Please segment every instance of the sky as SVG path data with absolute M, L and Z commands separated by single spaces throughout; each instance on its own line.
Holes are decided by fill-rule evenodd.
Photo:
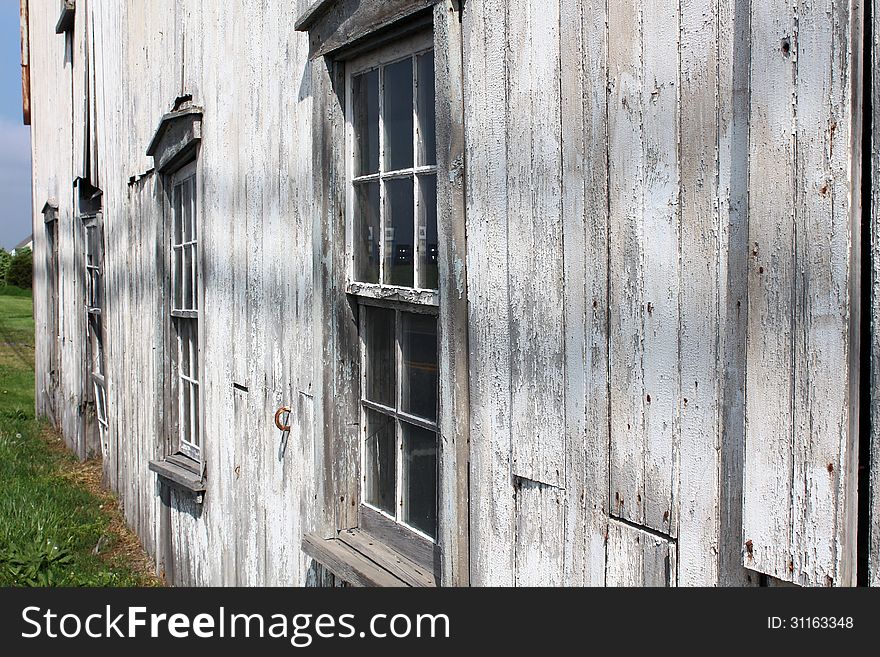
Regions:
M 15 0 L 0 0 L 0 200 L 0 247 L 11 249 L 32 232 L 30 133 L 30 128 L 22 124 L 19 7 L 19 2 Z

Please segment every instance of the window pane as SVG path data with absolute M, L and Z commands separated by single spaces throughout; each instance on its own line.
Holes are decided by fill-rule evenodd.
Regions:
M 182 222 L 182 185 L 178 184 L 173 189 L 173 234 L 172 238 L 174 244 L 179 244 L 183 241 Z
M 389 309 L 366 306 L 361 306 L 365 314 L 364 319 L 366 358 L 366 383 L 365 398 L 390 407 L 396 407 L 396 367 L 395 312 Z
M 411 57 L 387 66 L 384 70 L 384 112 L 383 117 L 385 132 L 385 171 L 391 171 L 413 167 L 413 66 Z
M 181 185 L 181 209 L 182 211 L 180 219 L 183 225 L 183 241 L 188 242 L 193 239 L 192 222 L 192 178 L 187 178 Z
M 380 202 L 379 193 L 379 181 L 355 185 L 354 250 L 354 277 L 356 281 L 372 283 L 379 283 L 379 248 L 380 226 L 379 206 Z
M 178 328 L 178 342 L 179 348 L 178 369 L 180 375 L 190 376 L 190 338 L 189 331 L 190 327 L 188 321 L 181 319 L 176 320 Z
M 434 63 L 434 53 L 431 51 L 417 57 L 418 76 L 417 83 L 418 120 L 419 140 L 419 165 L 436 165 L 435 108 Z
M 182 257 L 181 294 L 181 309 L 189 309 L 192 307 L 191 302 L 191 257 L 189 248 L 185 246 L 181 248 Z
M 427 289 L 438 289 L 438 264 L 437 211 L 436 176 L 430 175 L 428 176 L 419 176 L 420 197 L 419 202 L 419 260 L 420 278 L 418 286 Z
M 402 485 L 403 501 L 403 521 L 435 539 L 437 534 L 437 438 L 436 433 L 402 422 L 403 436 L 403 480 Z
M 378 173 L 379 166 L 379 69 L 375 69 L 352 78 L 352 119 L 354 134 L 354 154 L 355 158 L 354 171 L 356 176 Z
M 402 369 L 401 410 L 436 422 L 438 400 L 437 333 L 436 316 L 420 314 L 405 313 L 401 315 L 402 325 L 401 329 Z
M 396 442 L 395 419 L 385 414 L 364 408 L 365 420 L 365 441 L 366 459 L 364 490 L 364 497 L 366 502 L 393 515 L 395 514 Z
M 414 282 L 413 251 L 414 247 L 413 222 L 413 178 L 390 179 L 385 183 L 386 205 L 385 282 L 389 284 L 412 287 Z
M 182 247 L 176 247 L 172 249 L 173 269 L 173 309 L 180 309 L 182 306 L 182 279 L 183 275 L 182 260 Z

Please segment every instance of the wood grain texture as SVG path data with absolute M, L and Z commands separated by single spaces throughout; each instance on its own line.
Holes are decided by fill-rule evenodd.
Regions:
M 622 587 L 669 587 L 677 585 L 677 568 L 675 544 L 660 536 L 614 519 L 609 522 L 608 549 L 607 586 Z
M 872 258 L 871 263 L 871 363 L 870 386 L 871 414 L 870 418 L 872 430 L 870 456 L 871 469 L 870 474 L 870 516 L 872 520 L 869 541 L 869 582 L 871 586 L 880 586 L 880 524 L 876 521 L 880 516 L 880 465 L 880 258 L 876 257 L 880 249 L 880 127 L 880 122 L 876 114 L 880 101 L 880 1 L 873 0 L 871 7 L 872 24 L 870 32 L 873 38 L 870 43 L 870 61 L 865 63 L 873 73 L 871 80 L 871 99 L 873 110 L 873 126 L 864 126 L 871 131 L 871 164 L 870 233 Z M 869 199 L 863 199 L 863 203 L 867 203 Z
M 855 584 L 855 506 L 858 445 L 858 339 L 860 134 L 859 110 L 860 60 L 861 14 L 850 3 L 830 2 L 796 9 L 752 4 L 752 85 L 750 155 L 750 238 L 748 360 L 744 529 L 746 565 L 783 580 L 809 585 Z
M 503 5 L 485 0 L 467 0 L 463 17 L 466 147 L 468 174 L 466 179 L 467 253 L 468 322 L 469 336 L 471 473 L 470 484 L 471 585 L 510 585 L 514 583 L 515 508 L 511 463 L 510 402 L 510 318 L 507 257 L 508 241 L 507 212 L 507 135 L 506 131 L 507 89 L 505 61 L 507 12 Z
M 757 583 L 756 570 L 803 585 L 853 582 L 857 340 L 858 99 L 860 18 L 850 0 L 791 1 L 719 0 L 536 0 L 419 2 L 380 7 L 382 21 L 403 7 L 435 5 L 441 288 L 441 544 L 443 585 L 701 585 Z M 51 416 L 80 457 L 95 449 L 84 366 L 83 245 L 72 182 L 79 176 L 104 189 L 108 434 L 104 475 L 160 571 L 174 584 L 338 585 L 341 581 L 299 548 L 304 534 L 331 538 L 357 520 L 357 332 L 344 268 L 342 66 L 315 55 L 309 35 L 290 28 L 309 0 L 213 3 L 205 0 L 135 0 L 126 3 L 78 2 L 71 37 L 54 34 L 57 6 L 31 3 L 28 20 L 34 177 L 36 370 L 37 412 Z M 158 485 L 147 464 L 169 450 L 170 417 L 165 184 L 146 150 L 160 118 L 187 94 L 204 112 L 198 152 L 202 283 L 201 383 L 208 487 L 203 503 Z M 50 250 L 40 208 L 51 198 L 57 205 L 58 282 L 56 300 L 48 299 Z M 274 411 L 291 406 L 289 436 L 274 429 Z M 337 46 L 359 38 L 359 23 L 340 24 Z M 875 341 L 872 380 L 878 380 L 880 349 Z M 873 524 L 880 511 L 875 468 Z M 879 268 L 873 261 L 876 322 Z M 877 580 L 877 536 L 870 555 Z

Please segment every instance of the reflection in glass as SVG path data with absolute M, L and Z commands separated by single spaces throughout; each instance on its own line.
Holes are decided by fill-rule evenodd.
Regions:
M 395 393 L 396 389 L 395 324 L 395 310 L 364 305 L 362 309 L 365 314 L 364 319 L 366 359 L 365 368 L 365 399 L 391 407 L 396 406 Z
M 379 181 L 355 184 L 354 233 L 354 279 L 361 282 L 379 283 L 379 240 L 380 236 L 379 195 Z
M 355 176 L 374 174 L 379 171 L 379 69 L 374 69 L 352 78 L 352 102 L 355 162 L 354 167 Z
M 437 437 L 434 432 L 403 422 L 401 426 L 403 431 L 403 480 L 402 484 L 403 502 L 403 521 L 413 527 L 435 538 L 437 533 Z
M 419 176 L 420 197 L 419 202 L 419 247 L 418 251 L 419 263 L 419 278 L 418 287 L 426 289 L 438 289 L 438 255 L 436 175 L 431 175 Z
M 366 432 L 365 441 L 365 470 L 364 493 L 366 502 L 393 515 L 395 510 L 396 436 L 394 418 L 365 407 L 364 412 L 366 420 L 365 427 Z
M 434 62 L 434 52 L 430 51 L 417 57 L 417 74 L 418 131 L 420 136 L 418 166 L 436 165 L 435 109 Z
M 385 171 L 391 171 L 413 167 L 413 65 L 411 57 L 384 67 L 384 109 L 383 120 L 385 131 Z
M 385 282 L 394 285 L 413 287 L 414 281 L 413 252 L 414 248 L 413 221 L 413 179 L 408 177 L 388 180 L 385 184 L 386 207 Z
M 438 384 L 437 333 L 436 316 L 411 313 L 402 313 L 401 342 L 402 355 L 401 408 L 404 412 L 434 421 L 437 417 Z

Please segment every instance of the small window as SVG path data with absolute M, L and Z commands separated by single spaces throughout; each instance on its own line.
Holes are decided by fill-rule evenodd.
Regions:
M 195 460 L 199 460 L 201 455 L 199 380 L 199 288 L 196 177 L 194 163 L 186 166 L 172 175 L 170 196 L 171 214 L 170 228 L 171 232 L 171 286 L 170 303 L 172 355 L 172 376 L 174 415 L 179 451 Z
M 347 62 L 348 109 L 347 142 L 349 180 L 348 210 L 351 251 L 349 289 L 358 303 L 361 346 L 361 502 L 363 511 L 376 514 L 429 542 L 436 541 L 438 534 L 438 304 L 436 162 L 434 103 L 434 63 L 431 33 L 427 33 Z
M 86 280 L 86 307 L 89 347 L 89 375 L 94 396 L 95 408 L 102 449 L 106 455 L 108 426 L 107 411 L 107 400 L 105 374 L 103 317 L 104 311 L 103 258 L 103 236 L 102 217 L 100 213 L 84 214 L 82 218 L 85 231 L 86 252 L 85 256 Z

